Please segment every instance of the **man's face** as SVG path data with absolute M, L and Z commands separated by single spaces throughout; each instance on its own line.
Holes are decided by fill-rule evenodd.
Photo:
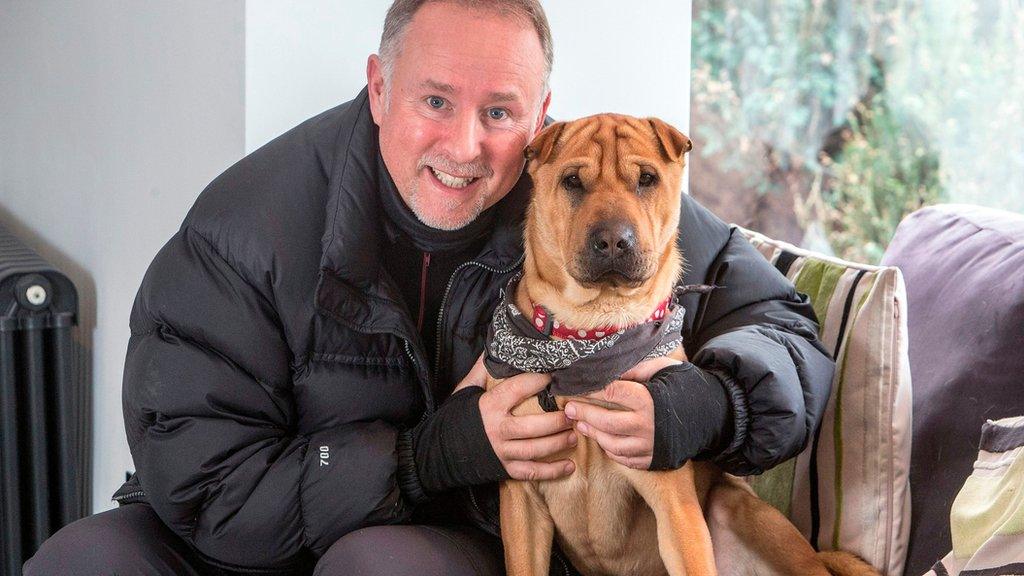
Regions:
M 422 6 L 408 26 L 401 50 L 394 63 L 389 97 L 386 101 L 383 72 L 376 54 L 369 58 L 367 70 L 372 115 L 380 130 L 380 152 L 402 198 L 422 222 L 437 229 L 454 230 L 465 226 L 511 191 L 524 166 L 523 150 L 541 127 L 550 97 L 543 93 L 544 57 L 537 33 L 528 21 L 439 1 Z

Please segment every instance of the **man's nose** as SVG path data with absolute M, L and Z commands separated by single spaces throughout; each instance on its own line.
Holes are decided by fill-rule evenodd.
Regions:
M 482 151 L 482 140 L 484 136 L 484 130 L 478 118 L 473 114 L 466 113 L 458 115 L 451 128 L 447 145 L 449 154 L 454 162 L 469 163 L 480 158 Z

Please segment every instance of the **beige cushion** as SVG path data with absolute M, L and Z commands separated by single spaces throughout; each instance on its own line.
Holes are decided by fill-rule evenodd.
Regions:
M 756 248 L 794 283 L 799 291 L 808 295 L 820 322 L 819 338 L 835 357 L 837 366 L 831 396 L 818 435 L 800 455 L 749 481 L 760 496 L 787 515 L 804 535 L 821 550 L 841 549 L 856 553 L 887 575 L 901 576 L 907 551 L 910 514 L 909 486 L 911 403 L 911 385 L 907 347 L 906 294 L 901 273 L 897 268 L 863 265 L 831 258 L 740 228 Z

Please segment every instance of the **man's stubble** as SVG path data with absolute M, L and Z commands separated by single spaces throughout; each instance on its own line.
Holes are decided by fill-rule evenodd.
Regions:
M 451 199 L 444 199 L 439 204 L 445 213 L 435 218 L 428 217 L 423 210 L 424 205 L 430 202 L 419 190 L 419 178 L 412 178 L 407 187 L 408 193 L 407 202 L 409 207 L 420 222 L 432 228 L 448 231 L 458 230 L 466 226 L 478 218 L 486 208 L 493 193 L 489 188 L 482 193 L 475 196 L 469 205 L 467 212 L 461 213 L 466 209 L 466 205 Z

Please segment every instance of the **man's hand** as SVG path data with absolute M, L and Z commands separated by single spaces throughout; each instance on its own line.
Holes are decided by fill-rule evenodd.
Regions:
M 464 388 L 471 386 L 477 386 L 481 388 L 486 388 L 487 371 L 483 361 L 484 356 L 481 354 L 469 372 L 455 388 L 452 393 L 453 394 Z
M 483 394 L 479 400 L 479 407 L 485 430 L 494 451 L 512 478 L 522 480 L 543 480 L 554 479 L 569 475 L 576 469 L 572 460 L 543 461 L 548 457 L 575 446 L 577 442 L 577 437 L 563 411 L 539 414 L 516 416 L 512 415 L 513 408 L 540 391 L 550 382 L 550 375 L 525 373 L 504 380 Z M 481 358 L 456 389 L 471 385 L 483 386 L 486 374 Z
M 644 384 L 657 372 L 667 366 L 681 363 L 676 360 L 664 357 L 644 361 L 601 390 L 586 396 L 619 405 L 623 409 L 610 409 L 583 402 L 569 402 L 565 408 L 566 415 L 576 422 L 575 427 L 579 433 L 595 440 L 612 460 L 631 468 L 645 470 L 649 469 L 653 457 L 654 437 L 654 404 L 650 393 Z

